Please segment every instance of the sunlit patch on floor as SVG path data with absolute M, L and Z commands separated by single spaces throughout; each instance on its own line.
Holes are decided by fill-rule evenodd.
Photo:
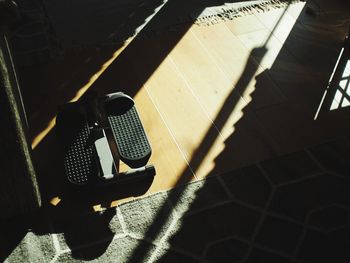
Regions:
M 348 60 L 342 75 L 341 79 L 336 87 L 336 91 L 330 108 L 331 112 L 333 110 L 350 106 L 350 92 L 349 88 L 350 74 L 350 60 Z
M 61 198 L 59 196 L 55 196 L 57 197 L 53 197 L 50 201 L 50 204 L 54 206 L 56 206 L 61 202 Z

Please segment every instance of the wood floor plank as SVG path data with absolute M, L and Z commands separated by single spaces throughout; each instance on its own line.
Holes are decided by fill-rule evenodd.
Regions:
M 152 193 L 173 188 L 174 186 L 188 182 L 193 179 L 193 175 L 182 153 L 178 147 L 156 108 L 156 106 L 150 98 L 147 92 L 146 88 L 142 88 L 137 94 L 134 99 L 137 106 L 140 117 L 141 118 L 146 132 L 152 148 L 152 154 L 149 163 L 154 165 L 156 169 L 156 175 L 149 191 Z
M 234 76 L 228 77 L 218 61 L 196 36 L 197 27 L 193 26 L 177 45 L 175 50 L 172 51 L 169 56 L 173 63 L 180 73 L 185 79 L 188 87 L 195 98 L 196 98 L 213 121 L 215 125 L 208 130 L 203 141 L 196 150 L 197 156 L 191 159 L 190 165 L 196 171 L 196 175 L 201 178 L 211 174 L 215 174 L 232 169 L 233 165 L 237 165 L 242 164 L 243 156 L 252 158 L 246 158 L 246 160 L 252 160 L 254 154 L 248 153 L 243 155 L 244 147 L 236 147 L 238 141 L 242 139 L 247 143 L 246 149 L 255 144 L 263 145 L 267 142 L 261 142 L 261 135 L 257 136 L 251 137 L 253 124 L 248 124 L 251 120 L 244 118 L 247 123 L 239 125 L 241 130 L 247 130 L 248 125 L 251 133 L 240 133 L 239 138 L 234 135 L 235 125 L 243 116 L 243 110 L 247 103 L 239 95 L 235 90 L 235 84 L 240 80 L 240 85 L 243 86 L 249 83 L 250 78 L 246 84 L 245 77 L 241 78 L 241 72 L 244 68 L 244 63 L 238 62 L 243 65 L 241 70 L 234 70 Z M 224 159 L 223 153 L 228 141 L 230 141 L 232 153 Z M 241 53 L 250 56 L 239 41 L 237 43 L 243 52 L 234 53 L 237 58 L 242 61 L 245 57 L 241 57 L 236 53 Z M 171 34 L 158 37 L 160 44 L 166 46 L 167 42 Z M 260 147 L 259 154 L 266 155 L 269 147 L 265 145 L 265 147 Z M 211 47 L 219 53 L 221 49 L 221 45 Z M 221 28 L 226 33 L 232 35 L 225 26 Z M 215 163 L 219 157 L 221 159 L 220 166 Z M 209 41 L 210 29 L 206 28 L 209 32 L 206 39 Z M 214 135 L 219 131 L 219 136 Z M 220 57 L 226 56 L 223 53 Z M 218 42 L 223 39 L 218 38 Z
M 290 15 L 288 11 L 289 7 L 285 7 L 285 8 L 274 9 L 269 11 L 270 12 L 255 13 L 254 16 L 264 25 L 267 30 L 268 28 L 276 38 L 282 43 L 284 43 L 286 39 L 287 39 L 297 20 L 294 17 Z
M 235 90 L 243 97 L 246 102 L 251 104 L 252 108 L 257 109 L 282 102 L 285 98 L 273 81 L 268 73 L 264 72 L 264 69 L 253 60 L 249 51 L 235 35 L 230 33 L 231 32 L 227 25 L 231 23 L 221 23 L 208 28 L 200 27 L 193 27 L 193 31 L 196 37 L 210 54 L 211 57 L 225 73 Z M 237 84 L 244 71 L 249 71 L 250 67 L 252 70 L 256 67 L 256 71 L 247 85 L 242 90 Z M 256 83 L 258 79 L 259 81 L 261 89 L 256 89 Z M 234 25 L 236 21 L 231 21 L 232 25 Z M 254 92 L 254 101 L 252 101 L 252 96 Z
M 239 35 L 238 37 L 242 42 L 252 53 L 252 55 L 261 66 L 265 69 L 270 69 L 275 61 L 281 50 L 283 45 L 278 39 L 274 37 L 268 29 L 261 30 L 250 33 Z
M 297 17 L 300 22 L 305 26 L 309 26 L 313 28 L 323 28 L 321 29 L 330 28 L 333 30 L 338 30 L 340 25 L 349 24 L 349 14 L 350 6 L 348 1 L 338 0 L 331 1 L 323 0 L 314 0 L 306 3 L 305 4 L 305 7 L 300 14 L 301 7 L 304 3 L 300 3 L 299 6 L 295 4 L 290 7 L 288 11 L 292 16 Z
M 282 44 L 269 30 L 261 30 L 259 31 L 239 36 L 240 39 L 248 48 L 253 49 L 262 44 L 262 39 L 270 38 L 266 44 L 267 52 L 254 52 L 253 55 L 254 59 L 267 71 L 278 88 L 286 98 L 295 100 L 293 89 L 295 89 L 300 86 L 294 84 L 292 89 L 287 88 L 290 86 L 287 82 L 296 82 L 300 83 L 304 78 L 305 84 L 309 83 L 320 77 L 320 74 L 317 68 L 308 66 L 295 57 L 288 49 L 289 42 L 294 40 L 289 37 L 286 43 Z M 301 47 L 300 50 L 304 50 Z
M 281 154 L 286 153 L 331 139 L 338 135 L 346 135 L 350 123 L 345 119 L 343 123 L 328 117 L 314 122 L 313 117 L 329 75 L 325 74 L 336 57 L 330 50 L 336 50 L 336 44 L 341 44 L 349 25 L 347 9 L 332 8 L 331 1 L 313 0 L 322 4 L 322 9 L 331 12 L 312 16 L 305 13 L 304 2 L 291 6 L 276 28 L 274 27 L 284 9 L 278 9 L 242 17 L 207 27 L 194 26 L 189 29 L 185 26 L 166 32 L 160 32 L 136 38 L 127 45 L 102 49 L 97 47 L 52 65 L 23 70 L 21 76 L 24 81 L 24 98 L 30 114 L 30 122 L 35 136 L 55 116 L 56 104 L 67 102 L 88 89 L 95 89 L 103 93 L 123 91 L 133 97 L 152 146 L 153 153 L 149 162 L 155 165 L 157 174 L 145 195 L 169 189 L 177 185 L 215 174 L 219 174 Z M 59 146 L 53 132 L 47 132 L 34 151 L 35 162 L 45 200 L 51 198 L 58 208 L 63 202 L 70 207 L 70 211 L 77 210 L 82 204 L 63 194 L 66 188 L 63 167 L 59 160 Z M 111 206 L 133 199 L 130 195 L 122 195 L 113 188 L 113 193 L 107 195 L 106 201 L 112 197 L 121 198 L 110 202 Z M 88 205 L 101 205 L 100 194 L 86 195 Z M 125 186 L 125 191 L 130 192 L 132 186 Z M 261 47 L 266 41 L 266 52 Z
M 275 37 L 281 42 L 284 48 L 284 52 L 288 52 L 293 56 L 312 73 L 316 71 L 325 73 L 329 70 L 327 65 L 329 65 L 328 61 L 332 61 L 334 54 L 331 50 L 339 48 L 342 41 L 339 41 L 339 32 L 333 29 L 331 23 L 328 27 L 324 25 L 320 27 L 304 25 L 301 22 L 303 15 L 296 18 L 288 13 L 290 8 L 296 17 L 297 11 L 301 12 L 304 10 L 298 5 L 299 9 L 292 9 L 293 5 L 284 10 L 280 9 L 273 10 L 267 13 L 259 13 L 255 15 L 267 29 L 269 29 L 273 35 Z M 342 28 L 341 25 L 338 30 Z
M 284 67 L 288 68 L 292 67 L 297 68 L 300 66 L 295 67 L 296 59 L 284 46 L 284 45 L 290 34 L 296 25 L 296 19 L 287 12 L 288 9 L 280 8 L 282 9 L 274 9 L 267 12 L 253 14 L 259 22 L 265 28 L 244 34 L 240 34 L 238 37 L 247 48 L 252 51 L 253 55 L 252 55 L 261 66 L 265 69 L 271 69 L 278 56 L 279 67 Z M 226 24 L 234 33 L 234 21 Z M 304 69 L 300 69 L 302 72 Z
M 105 93 L 117 91 L 122 91 L 132 96 L 134 100 L 148 137 L 152 148 L 152 154 L 149 163 L 155 166 L 157 174 L 149 190 L 150 194 L 151 193 L 171 188 L 178 184 L 182 184 L 191 180 L 193 175 L 188 166 L 185 159 L 155 105 L 149 96 L 144 84 L 148 77 L 148 70 L 142 62 L 145 49 L 144 40 L 136 39 L 134 43 L 119 57 L 115 60 L 98 80 L 93 87 L 101 92 Z M 121 170 L 127 170 L 128 166 L 122 165 Z
M 278 147 L 275 141 L 270 136 L 256 117 L 254 112 L 262 108 L 277 104 L 283 103 L 286 99 L 272 80 L 268 72 L 264 71 L 251 57 L 251 55 L 246 48 L 229 29 L 227 25 L 221 24 L 215 25 L 209 28 L 200 27 L 196 27 L 192 30 L 196 36 L 202 43 L 220 68 L 226 73 L 228 78 L 232 78 L 233 88 L 241 94 L 247 105 L 243 105 L 240 109 L 241 113 L 240 119 L 235 119 L 234 114 L 229 117 L 226 116 L 226 123 L 221 132 L 225 138 L 225 149 L 216 160 L 217 166 L 221 167 L 223 162 L 227 159 L 237 167 L 273 155 Z M 221 112 L 214 121 L 219 127 L 225 113 L 234 107 L 234 97 L 226 99 L 222 105 Z M 251 149 L 260 149 L 256 151 L 251 151 Z M 231 24 L 235 24 L 234 19 Z
M 200 144 L 198 144 L 195 151 L 197 153 L 191 158 L 190 165 L 195 171 L 197 177 L 201 178 L 211 174 L 215 171 L 218 172 L 215 168 L 215 159 L 220 155 L 224 148 L 225 135 L 231 134 L 232 127 L 228 128 L 224 128 L 229 116 L 235 122 L 241 117 L 241 113 L 240 109 L 246 105 L 245 101 L 233 89 L 233 82 L 227 77 L 225 72 L 221 69 L 196 37 L 194 33 L 196 26 L 193 26 L 186 35 L 182 37 L 175 49 L 170 53 L 169 58 L 174 67 L 186 82 L 186 86 L 193 97 L 199 104 L 203 110 L 214 124 L 208 128 Z M 227 112 L 228 116 L 219 120 L 217 115 L 222 115 L 222 108 L 223 104 L 228 97 L 231 97 L 235 110 Z M 158 43 L 162 46 L 166 46 L 168 40 L 171 35 L 166 34 L 160 38 Z M 232 168 L 231 164 L 227 162 L 227 166 L 223 165 L 219 169 L 226 170 Z
M 265 27 L 257 18 L 257 17 L 252 14 L 240 17 L 235 18 L 231 20 L 223 22 L 230 28 L 230 29 L 234 35 L 239 36 L 237 35 L 244 34 L 254 32 L 260 30 L 265 29 Z
M 221 166 L 225 159 L 226 152 L 231 152 L 231 156 L 227 158 L 237 166 L 263 159 L 276 154 L 279 148 L 276 142 L 256 116 L 255 112 L 262 108 L 268 107 L 274 105 L 284 103 L 286 99 L 271 77 L 269 73 L 256 63 L 255 60 L 250 58 L 251 55 L 246 48 L 237 37 L 231 34 L 226 22 L 225 27 L 223 24 L 215 25 L 209 28 L 196 27 L 192 30 L 197 37 L 216 61 L 216 62 L 226 73 L 228 78 L 232 78 L 233 87 L 242 94 L 247 105 L 243 105 L 240 109 L 241 113 L 241 119 L 235 119 L 233 115 L 227 118 L 227 123 L 221 132 L 225 138 L 225 145 L 226 149 L 216 161 Z M 232 98 L 226 100 L 222 107 L 222 111 L 224 112 L 233 107 Z M 223 117 L 219 115 L 215 121 L 219 127 Z M 251 149 L 260 149 L 252 152 Z M 233 19 L 232 24 L 236 23 Z
M 315 19 L 311 16 L 307 14 L 306 13 L 306 7 L 310 5 L 311 7 L 312 5 L 312 3 L 311 2 L 307 4 L 304 2 L 300 2 L 289 6 L 287 10 L 288 14 L 292 16 L 295 20 L 298 20 L 299 24 L 302 20 L 300 19 L 303 17 L 308 20 L 304 20 L 303 23 L 305 26 L 310 20 L 310 22 Z
M 196 151 L 197 147 L 201 144 L 206 133 L 212 126 L 212 122 L 195 97 L 187 86 L 188 84 L 175 66 L 170 57 L 166 57 L 147 81 L 145 85 L 150 97 L 158 110 L 167 126 L 173 135 L 179 147 L 182 151 L 187 160 L 191 160 L 193 156 L 199 154 Z M 160 37 L 158 35 L 156 38 L 147 40 L 143 42 L 143 48 L 139 54 L 140 62 L 144 67 L 148 67 L 148 64 L 152 58 L 152 54 L 162 52 L 167 52 L 166 48 L 161 49 L 157 43 Z M 215 138 L 219 135 L 216 129 L 211 136 Z
M 332 25 L 327 29 L 325 25 L 319 28 L 315 26 L 312 30 L 300 20 L 300 17 L 305 17 L 304 5 L 291 5 L 284 14 L 282 10 L 276 10 L 267 14 L 254 14 L 272 33 L 275 38 L 279 40 L 282 44 L 279 52 L 270 68 L 270 74 L 278 86 L 286 96 L 287 98 L 300 105 L 307 105 L 310 110 L 316 111 L 317 105 L 321 99 L 322 95 L 321 87 L 325 86 L 332 71 L 332 67 L 335 63 L 337 56 L 334 50 L 339 44 L 339 32 L 332 30 Z M 297 17 L 298 12 L 302 14 Z M 280 21 L 277 20 L 283 15 Z M 290 15 L 290 11 L 294 16 Z
M 225 72 L 218 66 L 216 61 L 204 47 L 194 34 L 194 28 L 197 26 L 193 26 L 186 35 L 183 36 L 173 51 L 169 55 L 169 60 L 173 65 L 174 68 L 184 80 L 188 89 L 197 100 L 211 119 L 214 119 L 218 112 L 220 104 L 231 92 L 233 89 L 233 81 L 227 77 Z M 158 42 L 161 49 L 168 44 L 168 39 L 173 37 L 171 33 L 166 33 L 160 37 Z M 239 96 L 237 92 L 234 93 Z

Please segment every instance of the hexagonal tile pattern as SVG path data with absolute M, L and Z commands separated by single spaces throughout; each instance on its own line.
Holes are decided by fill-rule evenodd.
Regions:
M 350 224 L 350 211 L 344 207 L 342 207 L 335 205 L 331 205 L 326 207 L 318 209 L 310 214 L 308 223 L 317 227 L 324 230 L 328 231 L 332 229 L 344 226 Z
M 319 160 L 326 169 L 330 170 L 345 176 L 350 176 L 350 162 L 349 164 L 350 156 L 350 146 L 346 141 L 342 140 L 337 140 L 313 147 L 310 150 L 315 157 Z
M 261 165 L 265 170 L 273 182 L 277 184 L 285 183 L 294 180 L 303 178 L 321 171 L 320 167 L 315 163 L 313 161 L 310 156 L 308 156 L 306 152 L 302 151 L 290 154 L 262 162 Z
M 182 186 L 177 187 L 167 194 L 170 201 L 176 212 L 180 215 L 190 212 L 191 213 L 201 209 L 206 208 L 221 202 L 228 201 L 229 197 L 222 186 L 218 181 L 217 177 L 209 177 L 209 178 Z
M 290 262 L 297 263 L 350 262 L 350 254 L 348 246 L 350 242 L 350 180 L 339 171 L 331 172 L 323 171 L 305 151 L 295 153 L 272 160 L 263 163 L 263 170 L 256 165 L 180 186 L 174 189 L 134 200 L 99 214 L 77 216 L 68 220 L 58 219 L 51 222 L 29 222 L 21 228 L 12 223 L 4 224 L 0 231 L 0 244 L 5 251 L 0 250 L 1 259 L 18 263 L 20 259 L 27 259 L 31 262 L 135 262 L 182 262 L 186 263 L 203 262 L 242 262 L 246 263 L 265 262 L 279 263 Z M 339 159 L 330 159 L 326 167 L 336 167 Z M 46 227 L 47 223 L 51 224 L 52 228 Z M 346 168 L 344 159 L 341 163 Z M 29 232 L 26 228 L 33 228 Z M 17 247 L 12 244 L 17 242 Z
M 250 166 L 245 168 L 228 173 L 221 176 L 222 179 L 231 193 L 234 198 L 243 202 L 256 206 L 263 207 L 266 203 L 272 191 L 272 187 L 257 166 Z
M 323 233 L 313 230 L 307 231 L 301 246 L 298 257 L 307 262 L 313 263 L 340 262 L 350 262 L 350 251 L 348 246 L 349 244 L 350 228 L 346 227 L 329 233 Z
M 249 249 L 249 245 L 246 243 L 238 240 L 234 238 L 231 238 L 215 243 L 209 247 L 205 257 L 208 260 L 212 262 L 230 263 L 239 262 L 247 255 Z
M 292 222 L 284 219 L 278 218 L 271 216 L 267 216 L 264 220 L 257 235 L 256 242 L 262 246 L 271 249 L 287 254 L 292 255 L 297 246 L 298 242 L 303 230 L 303 227 Z
M 204 254 L 206 247 L 216 240 L 219 240 L 233 236 L 246 240 L 250 240 L 251 239 L 260 216 L 260 214 L 250 209 L 233 202 L 221 205 L 186 216 L 177 221 L 175 226 L 171 233 L 168 241 L 171 246 L 194 253 L 200 256 Z
M 346 206 L 350 206 L 350 181 L 347 179 L 328 174 L 323 174 L 318 176 L 306 179 L 302 181 L 282 186 L 276 189 L 270 208 L 271 211 L 299 220 L 304 221 L 308 214 L 312 212 L 315 209 L 331 204 L 340 204 Z

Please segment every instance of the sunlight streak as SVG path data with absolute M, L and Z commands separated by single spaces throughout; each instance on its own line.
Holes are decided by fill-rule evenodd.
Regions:
M 349 86 L 350 78 L 350 60 L 348 60 L 343 73 L 342 78 L 337 86 L 337 89 L 332 102 L 330 109 L 331 111 L 334 110 L 341 108 L 348 107 L 350 104 L 349 100 L 350 94 Z
M 321 111 L 322 107 L 324 103 L 328 92 L 333 79 L 337 68 L 338 68 L 339 63 L 342 57 L 344 52 L 344 48 L 342 48 L 337 59 L 336 63 L 334 67 L 331 75 L 329 79 L 328 84 L 324 93 L 322 97 L 321 101 L 314 117 L 314 119 L 315 121 L 318 117 Z
M 115 60 L 124 50 L 132 40 L 131 38 L 124 42 L 123 46 L 113 53 L 113 56 L 102 65 L 99 71 L 96 72 L 85 85 L 80 88 L 75 95 L 69 102 L 74 102 L 80 99 L 85 93 L 93 84 L 105 71 Z M 43 130 L 33 138 L 31 145 L 32 149 L 35 149 L 40 143 L 49 133 L 53 128 L 55 125 L 55 120 L 56 116 L 54 116 L 48 123 L 46 128 Z
M 74 102 L 80 99 L 84 94 L 114 61 L 123 51 L 136 36 L 153 18 L 164 6 L 169 0 L 163 0 L 161 5 L 160 5 L 154 10 L 153 14 L 146 18 L 143 24 L 138 27 L 135 31 L 134 36 L 130 37 L 126 40 L 124 42 L 123 46 L 116 51 L 111 58 L 102 65 L 100 70 L 93 75 L 90 79 L 89 82 L 79 89 L 75 95 L 69 102 Z M 56 116 L 54 116 L 48 123 L 47 127 L 34 137 L 31 144 L 33 150 L 34 150 L 47 135 L 52 129 L 55 125 L 55 120 Z
M 227 146 L 229 139 L 233 135 L 237 128 L 236 126 L 243 117 L 245 108 L 253 100 L 251 95 L 255 90 L 256 77 L 265 69 L 271 68 L 274 64 L 291 32 L 295 26 L 296 20 L 287 13 L 289 6 L 279 11 L 267 24 L 266 19 L 262 21 L 269 30 L 263 30 L 260 32 L 254 32 L 254 34 L 247 34 L 238 36 L 242 43 L 247 46 L 253 57 L 259 65 L 248 83 L 245 83 L 243 91 L 241 89 L 239 81 L 233 87 L 241 92 L 241 97 L 234 105 L 223 97 L 221 103 L 216 102 L 217 114 L 228 109 L 227 108 L 232 107 L 230 114 L 226 116 L 226 121 L 219 128 L 220 136 L 211 141 L 211 147 L 207 149 L 200 162 L 196 163 L 196 167 L 192 167 L 195 173 L 198 178 L 204 178 L 209 175 L 214 171 L 218 170 L 217 163 L 217 158 L 220 156 Z M 296 9 L 294 6 L 294 15 L 300 15 L 306 3 L 300 3 Z M 207 137 L 211 137 L 213 132 L 209 126 L 206 135 L 197 136 L 204 142 Z M 195 149 L 191 154 L 191 158 L 199 154 L 202 150 Z M 217 115 L 212 117 L 214 124 L 218 119 L 221 120 L 223 116 Z M 204 100 L 198 103 L 208 106 L 208 102 Z M 232 147 L 239 147 L 238 142 Z M 197 94 L 196 97 L 204 97 Z M 253 53 L 258 50 L 257 54 Z M 233 95 L 227 94 L 229 97 Z M 229 162 L 227 165 L 230 166 Z

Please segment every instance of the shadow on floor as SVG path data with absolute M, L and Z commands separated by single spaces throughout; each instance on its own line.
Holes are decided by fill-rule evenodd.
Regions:
M 276 142 L 277 148 L 273 149 L 271 157 L 282 156 L 217 177 L 219 188 L 224 185 L 223 191 L 227 193 L 227 199 L 220 200 L 214 208 L 209 205 L 196 213 L 197 206 L 213 196 L 219 195 L 217 190 L 213 193 L 209 182 L 193 194 L 193 203 L 188 208 L 188 215 L 181 213 L 175 216 L 174 221 L 181 220 L 173 228 L 168 238 L 162 241 L 168 243 L 164 247 L 163 256 L 158 257 L 157 262 L 175 262 L 184 256 L 188 262 L 310 262 L 348 261 L 350 256 L 344 244 L 349 242 L 347 235 L 348 231 L 349 200 L 348 193 L 349 187 L 347 157 L 349 153 L 349 142 L 340 140 L 335 142 L 312 146 L 332 139 L 348 135 L 350 126 L 326 115 L 316 122 L 313 117 L 333 69 L 342 43 L 338 38 L 328 38 L 324 44 L 312 45 L 312 39 L 323 39 L 322 32 L 315 32 L 301 22 L 296 24 L 271 68 L 266 71 L 278 85 L 289 100 L 284 106 L 278 105 L 266 110 L 255 111 L 254 102 L 255 91 L 251 94 L 252 100 L 242 113 L 253 112 L 258 115 L 264 114 L 265 126 Z M 237 163 L 236 167 L 243 164 L 241 154 L 254 154 L 254 145 L 241 145 L 240 140 L 246 130 L 245 116 L 234 126 L 235 132 L 225 140 L 225 148 L 215 160 L 215 167 L 210 174 L 217 175 L 223 173 L 222 168 L 228 162 Z M 190 167 L 196 171 L 216 139 L 217 130 L 211 128 L 189 162 Z M 214 121 L 219 132 L 238 102 L 233 92 L 228 98 Z M 167 220 L 171 220 L 170 214 L 168 218 L 158 216 L 148 230 L 147 239 L 156 240 L 161 235 L 160 226 L 167 225 Z M 249 82 L 254 76 L 259 66 L 246 67 L 235 88 L 243 93 Z M 174 210 L 181 204 L 186 187 L 171 192 L 168 197 Z M 251 57 L 258 66 L 267 50 L 261 47 L 252 50 Z M 128 262 L 141 258 L 146 259 L 148 255 L 142 245 L 134 250 L 132 257 Z M 312 74 L 312 81 L 307 85 L 300 82 L 305 74 Z M 291 67 L 294 62 L 306 71 L 300 72 L 292 72 Z M 161 215 L 170 208 L 167 203 L 159 209 Z M 264 88 L 257 75 L 256 91 Z M 299 38 L 300 34 L 309 34 L 310 40 Z M 263 142 L 269 139 L 263 134 L 257 134 Z M 306 147 L 310 147 L 307 151 L 293 152 Z M 347 29 L 343 27 L 343 37 Z M 319 76 L 315 70 L 323 73 Z
M 221 205 L 214 201 L 212 209 L 207 207 L 197 213 L 183 217 L 180 229 L 171 234 L 168 240 L 171 247 L 177 248 L 181 251 L 191 250 L 190 261 L 206 260 L 216 262 L 258 262 L 262 257 L 271 262 L 298 262 L 298 260 L 309 262 L 329 262 L 335 253 L 340 261 L 350 257 L 342 247 L 342 239 L 346 238 L 347 228 L 338 226 L 346 226 L 349 206 L 347 193 L 348 186 L 346 156 L 348 155 L 347 142 L 336 143 L 319 146 L 297 153 L 262 162 L 257 166 L 248 167 L 235 172 L 226 173 L 221 177 L 216 178 L 219 189 L 224 185 L 225 199 Z M 325 132 L 322 136 L 303 133 L 303 125 L 316 125 L 309 117 L 323 94 L 319 86 L 325 84 L 327 78 L 314 78 L 319 81 L 309 90 L 301 92 L 291 88 L 296 82 L 286 86 L 285 94 L 295 92 L 303 96 L 294 100 L 286 110 L 294 112 L 297 117 L 304 113 L 305 121 L 284 118 L 284 112 L 270 118 L 271 123 L 278 121 L 281 130 L 276 131 L 284 136 L 274 138 L 282 149 L 297 150 L 328 139 L 327 130 L 330 137 L 335 134 L 334 130 L 341 128 L 340 136 L 348 132 L 342 124 L 333 123 L 335 127 L 329 127 L 326 122 L 317 127 Z M 84 259 L 92 259 L 100 256 L 112 240 L 107 224 L 114 215 L 111 211 L 96 221 L 93 214 L 80 229 L 76 229 L 74 224 L 58 228 L 57 232 L 64 232 L 66 240 L 73 247 L 80 242 L 79 236 L 84 234 L 91 222 L 97 223 L 97 233 L 91 232 L 91 236 L 106 235 L 106 244 L 99 247 L 93 255 L 79 251 L 73 257 Z M 328 56 L 321 56 L 329 59 L 323 62 L 322 72 L 329 75 L 336 58 L 334 50 L 316 49 L 305 50 L 303 44 L 291 43 L 287 40 L 285 46 L 301 64 L 314 68 L 309 63 L 317 63 L 321 60 L 311 61 L 313 55 L 320 57 L 320 53 L 329 50 Z M 232 155 L 231 145 L 239 144 L 240 127 L 244 122 L 244 118 L 234 126 L 236 131 L 225 141 L 226 147 L 216 160 L 216 165 L 211 174 L 221 174 L 220 163 L 237 157 Z M 251 55 L 253 68 L 248 67 L 235 86 L 243 93 L 248 82 L 252 79 L 265 52 L 263 48 L 256 48 Z M 290 72 L 283 67 L 284 58 L 282 49 L 281 54 L 268 72 L 275 81 L 281 84 L 297 77 L 293 74 L 287 79 L 279 78 Z M 205 138 L 189 164 L 196 170 L 213 143 L 214 135 Z M 109 82 L 109 78 L 115 70 L 127 60 L 133 46 L 139 44 L 136 40 L 98 82 L 93 88 Z M 212 188 L 209 183 L 197 191 L 193 205 L 188 208 L 194 210 L 209 198 Z M 225 124 L 228 115 L 236 105 L 235 97 L 229 97 L 217 119 L 218 128 Z M 150 62 L 153 66 L 139 79 L 130 78 L 131 87 L 140 87 L 163 58 L 162 54 L 155 54 L 155 60 Z M 146 235 L 151 239 L 157 238 L 159 230 L 167 218 L 158 216 L 150 226 Z M 50 133 L 36 151 L 42 151 L 41 156 L 55 148 L 54 134 Z M 12 236 L 14 242 L 9 242 L 7 252 L 11 253 L 32 223 L 15 229 L 20 234 Z M 58 191 L 54 184 L 62 179 L 50 177 L 41 179 L 46 194 Z M 55 156 L 49 155 L 43 162 L 41 174 L 49 170 L 60 171 L 60 167 L 50 167 L 55 161 Z M 148 252 L 145 246 L 141 245 L 134 250 L 129 262 L 146 257 Z M 181 189 L 171 193 L 168 198 L 175 208 L 179 203 L 183 194 Z M 160 257 L 159 261 L 170 262 L 173 255 L 169 252 Z M 333 223 L 330 214 L 339 214 L 340 223 Z M 295 124 L 295 130 L 285 131 L 291 126 L 283 127 L 288 122 Z M 170 208 L 166 205 L 159 210 L 159 214 L 167 213 Z M 39 227 L 37 233 L 45 233 L 45 229 Z M 307 111 L 302 107 L 306 101 L 308 106 Z M 311 57 L 303 58 L 304 53 L 309 53 Z M 276 153 L 283 154 L 283 150 L 275 149 Z M 259 77 L 255 89 L 259 89 Z M 343 167 L 346 171 L 338 171 L 339 167 Z M 244 111 L 254 107 L 250 104 Z M 88 252 L 93 253 L 93 249 L 89 247 Z M 288 45 L 293 46 L 293 50 L 288 49 Z M 276 108 L 266 113 L 276 112 Z M 229 250 L 232 254 L 222 253 Z M 190 232 L 192 239 L 187 239 Z M 291 35 L 299 33 L 294 30 Z M 251 95 L 254 103 L 254 93 Z M 247 152 L 253 150 L 253 145 Z M 325 249 L 329 244 L 330 250 Z M 298 99 L 304 102 L 297 103 Z M 264 124 L 269 127 L 269 123 Z

